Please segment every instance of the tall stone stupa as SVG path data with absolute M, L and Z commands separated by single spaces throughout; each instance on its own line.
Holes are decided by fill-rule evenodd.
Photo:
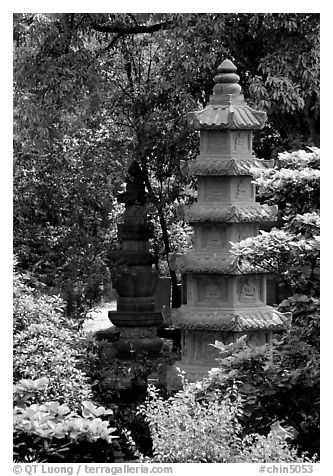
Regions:
M 228 344 L 246 333 L 251 344 L 260 345 L 272 342 L 272 333 L 287 326 L 291 317 L 278 312 L 266 304 L 266 277 L 264 273 L 242 266 L 230 252 L 231 244 L 258 234 L 260 221 L 275 221 L 278 207 L 257 204 L 251 171 L 252 166 L 266 168 L 271 166 L 270 161 L 256 159 L 252 150 L 252 132 L 265 126 L 266 113 L 252 109 L 244 99 L 235 66 L 228 58 L 218 68 L 214 78 L 215 84 L 208 106 L 199 111 L 192 113 L 190 118 L 194 128 L 200 132 L 200 155 L 188 164 L 188 176 L 197 177 L 198 194 L 197 203 L 184 207 L 183 218 L 194 227 L 194 251 L 176 258 L 176 266 L 184 276 L 183 305 L 174 312 L 173 324 L 182 330 L 182 342 L 180 367 L 185 371 L 190 381 L 203 377 L 208 369 L 217 365 L 215 360 L 219 353 L 211 345 L 216 339 Z

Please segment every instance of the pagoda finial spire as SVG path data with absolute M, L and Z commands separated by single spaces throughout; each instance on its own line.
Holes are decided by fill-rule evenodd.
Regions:
M 192 113 L 190 118 L 196 130 L 211 129 L 219 130 L 226 129 L 252 130 L 264 128 L 266 120 L 266 113 L 252 109 L 247 103 L 242 92 L 242 88 L 238 83 L 240 79 L 236 73 L 237 69 L 235 65 L 229 59 L 225 59 L 219 66 L 214 77 L 215 85 L 213 89 L 213 94 L 210 96 L 208 105 L 202 110 Z
M 239 95 L 241 91 L 241 87 L 238 83 L 241 78 L 236 74 L 237 68 L 229 59 L 225 59 L 220 65 L 217 69 L 217 73 L 214 77 L 214 82 L 216 83 L 213 90 L 214 95 Z

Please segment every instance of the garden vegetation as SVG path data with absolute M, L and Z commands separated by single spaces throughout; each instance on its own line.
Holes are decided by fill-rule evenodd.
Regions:
M 18 461 L 55 462 L 113 462 L 124 461 L 179 462 L 313 462 L 319 459 L 319 71 L 319 15 L 309 14 L 14 14 L 14 250 L 16 258 L 14 278 L 14 458 Z M 112 256 L 117 247 L 116 225 L 123 210 L 115 198 L 123 186 L 128 160 L 136 159 L 143 170 L 149 201 L 149 216 L 156 230 L 151 244 L 158 272 L 170 275 L 175 291 L 179 278 L 169 262 L 172 252 L 185 253 L 191 246 L 191 227 L 177 220 L 176 211 L 178 204 L 195 200 L 196 185 L 181 174 L 182 162 L 194 158 L 198 150 L 198 137 L 186 122 L 186 112 L 205 106 L 212 89 L 212 79 L 218 65 L 226 56 L 235 60 L 246 97 L 255 106 L 268 111 L 267 127 L 256 136 L 254 147 L 259 158 L 274 158 L 275 166 L 263 172 L 253 169 L 258 201 L 280 206 L 277 226 L 233 245 L 232 253 L 243 263 L 277 276 L 286 296 L 277 309 L 294 314 L 291 326 L 285 333 L 275 335 L 273 349 L 248 347 L 245 336 L 233 344 L 212 343 L 221 353 L 216 365 L 200 383 L 184 385 L 181 391 L 170 395 L 149 386 L 146 402 L 132 406 L 110 402 L 97 383 L 100 345 L 93 336 L 84 334 L 81 325 L 89 308 L 103 295 L 115 270 Z M 174 305 L 179 305 L 179 296 L 174 292 Z

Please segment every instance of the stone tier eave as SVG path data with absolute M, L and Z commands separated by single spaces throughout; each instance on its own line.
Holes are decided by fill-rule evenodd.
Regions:
M 182 173 L 186 173 L 190 176 L 211 176 L 232 175 L 236 176 L 241 175 L 248 175 L 253 176 L 253 172 L 252 169 L 258 169 L 265 170 L 273 166 L 273 160 L 268 160 L 258 159 L 253 156 L 242 158 L 232 156 L 227 158 L 219 156 L 214 157 L 210 156 L 205 156 L 199 155 L 196 159 L 189 162 L 184 165 L 184 172 L 182 169 Z
M 121 266 L 144 266 L 151 265 L 154 261 L 153 256 L 148 252 L 126 251 L 120 251 L 112 254 L 114 261 L 115 265 Z
M 179 328 L 189 330 L 220 331 L 236 332 L 251 331 L 278 331 L 285 330 L 291 323 L 292 316 L 291 313 L 281 313 L 269 306 L 260 307 L 256 308 L 232 309 L 210 308 L 200 309 L 186 305 L 184 305 L 173 313 L 173 325 Z
M 224 130 L 222 129 L 251 130 L 262 129 L 265 124 L 267 116 L 265 112 L 254 110 L 245 103 L 241 104 L 210 104 L 202 110 L 191 113 L 190 112 L 189 119 L 195 130 Z
M 267 271 L 251 265 L 246 262 L 240 262 L 238 257 L 236 257 L 227 252 L 199 252 L 195 251 L 185 254 L 187 255 L 177 255 L 175 263 L 178 270 L 183 273 L 200 273 L 215 274 L 232 275 L 255 274 L 267 274 Z
M 163 320 L 162 315 L 160 311 L 140 311 L 138 312 L 134 310 L 125 312 L 116 310 L 117 311 L 108 311 L 108 317 L 112 324 L 118 327 L 131 327 L 129 328 L 138 327 L 156 327 L 162 324 Z
M 222 204 L 218 202 L 205 202 L 203 203 L 197 203 L 187 206 L 180 206 L 177 210 L 179 218 L 184 220 L 189 223 L 247 223 L 245 222 L 259 223 L 263 221 L 275 221 L 277 217 L 278 207 L 275 205 L 270 206 L 257 204 L 247 205 Z

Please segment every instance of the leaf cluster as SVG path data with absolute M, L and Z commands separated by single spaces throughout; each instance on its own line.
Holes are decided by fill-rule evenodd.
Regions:
M 49 296 L 36 289 L 32 288 L 26 284 L 21 276 L 16 274 L 14 278 L 13 345 L 13 371 L 14 383 L 24 379 L 38 379 L 42 377 L 48 377 L 48 384 L 44 386 L 39 396 L 39 402 L 43 402 L 51 399 L 74 406 L 78 405 L 83 400 L 89 399 L 91 395 L 90 381 L 84 370 L 84 361 L 93 355 L 93 351 L 89 351 L 90 343 L 77 328 L 75 322 L 65 317 L 64 312 L 65 303 L 57 296 Z
M 285 462 L 310 461 L 304 456 L 299 457 L 286 441 L 286 434 L 273 427 L 267 436 L 251 433 L 246 436 L 242 435 L 243 399 L 238 390 L 238 384 L 235 379 L 231 385 L 223 394 L 216 385 L 207 396 L 207 380 L 193 384 L 186 384 L 183 390 L 177 392 L 174 396 L 164 400 L 155 389 L 150 389 L 149 399 L 141 409 L 148 422 L 153 442 L 153 455 L 152 462 L 193 463 L 270 462 L 281 461 Z M 206 392 L 206 398 L 202 397 Z
M 110 427 L 108 416 L 113 414 L 112 410 L 107 410 L 103 407 L 98 407 L 90 401 L 82 401 L 81 410 L 72 411 L 67 404 L 61 404 L 57 401 L 48 401 L 41 404 L 35 403 L 31 404 L 31 400 L 36 400 L 36 394 L 40 394 L 48 384 L 48 378 L 41 378 L 36 380 L 21 380 L 14 387 L 14 458 L 18 461 L 59 462 L 78 462 L 87 461 L 94 462 L 98 461 L 113 462 L 121 455 L 118 444 L 113 444 L 116 428 Z
M 280 208 L 281 224 L 283 225 L 280 229 L 274 228 L 268 232 L 262 231 L 257 237 L 252 237 L 232 245 L 232 253 L 236 255 L 241 262 L 245 262 L 254 268 L 277 274 L 288 288 L 290 295 L 296 294 L 319 297 L 319 262 L 320 256 L 319 223 L 319 149 L 314 149 L 310 151 L 302 151 L 280 154 L 278 163 L 274 168 L 258 174 L 254 182 L 258 188 L 258 195 L 261 200 L 269 204 L 277 204 Z

